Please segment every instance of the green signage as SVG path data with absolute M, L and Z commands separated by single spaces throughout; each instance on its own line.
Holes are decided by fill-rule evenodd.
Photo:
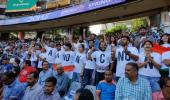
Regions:
M 36 1 L 38 0 L 7 0 L 7 3 L 6 12 L 12 12 L 27 11 L 31 11 L 36 9 Z

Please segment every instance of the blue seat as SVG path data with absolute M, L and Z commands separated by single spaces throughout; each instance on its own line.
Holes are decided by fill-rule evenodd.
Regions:
M 75 92 L 80 88 L 81 88 L 81 83 L 77 82 L 72 82 L 72 83 L 68 91 L 68 92 L 64 98 L 64 100 L 73 100 L 74 94 L 75 96 Z

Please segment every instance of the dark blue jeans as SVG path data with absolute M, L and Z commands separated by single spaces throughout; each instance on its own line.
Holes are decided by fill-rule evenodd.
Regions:
M 83 84 L 82 84 L 84 88 L 86 85 L 93 85 L 94 83 L 93 82 L 92 75 L 94 70 L 92 69 L 85 69 L 84 71 Z

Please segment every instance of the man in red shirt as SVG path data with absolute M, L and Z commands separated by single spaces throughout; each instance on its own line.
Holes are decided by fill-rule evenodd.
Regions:
M 19 81 L 23 83 L 26 82 L 27 82 L 27 77 L 29 74 L 30 73 L 36 71 L 36 69 L 35 68 L 31 66 L 31 61 L 30 60 L 26 60 L 24 64 L 24 66 L 20 72 L 19 77 L 18 76 Z

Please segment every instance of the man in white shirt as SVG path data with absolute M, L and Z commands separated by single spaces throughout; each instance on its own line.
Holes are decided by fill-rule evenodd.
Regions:
M 62 58 L 61 66 L 64 67 L 64 70 L 69 77 L 71 79 L 72 79 L 74 67 L 74 63 L 75 53 L 70 49 L 72 49 L 72 45 L 70 43 L 66 43 L 65 46 L 65 50 L 63 54 L 63 60 Z
M 111 52 L 107 51 L 106 48 L 106 43 L 104 42 L 100 42 L 99 47 L 99 51 L 97 51 L 93 52 L 91 56 L 93 60 L 95 60 L 96 69 L 95 80 L 96 85 L 102 80 L 104 79 L 104 74 L 106 70 L 108 70 L 112 61 L 111 60 Z
M 52 42 L 51 41 L 49 46 L 46 45 L 46 43 L 45 45 L 43 41 L 44 37 L 43 35 L 42 38 L 41 43 L 42 41 L 42 48 L 43 46 L 46 50 L 47 56 L 46 54 L 46 59 L 49 63 L 51 69 L 52 67 L 52 65 L 55 64 L 55 59 L 54 61 L 56 54 L 56 48 L 54 47 L 54 43 Z
M 93 82 L 95 77 L 93 75 L 92 77 L 95 67 L 95 62 L 91 57 L 91 55 L 94 51 L 95 53 L 94 42 L 93 40 L 89 40 L 89 48 L 86 55 L 86 63 L 85 61 L 86 65 L 85 63 L 85 68 L 83 68 L 83 75 L 84 73 L 83 82 L 83 86 L 89 85 L 93 85 L 95 83 Z
M 56 45 L 57 52 L 56 50 L 56 55 L 55 64 L 60 65 L 62 61 L 63 57 L 63 55 L 64 51 L 62 50 L 61 49 L 61 45 L 62 44 L 58 43 Z
M 43 49 L 42 47 L 41 52 L 38 57 L 38 70 L 39 72 L 42 71 L 42 62 L 45 61 L 47 56 L 46 55 L 46 51 L 44 47 Z
M 113 52 L 113 58 L 114 56 L 117 60 L 116 73 L 116 81 L 117 79 L 117 82 L 120 77 L 124 77 L 125 76 L 124 72 L 125 74 L 125 68 L 126 64 L 130 62 L 134 62 L 138 60 L 138 52 L 137 48 L 133 47 L 129 45 L 130 41 L 130 38 L 127 36 L 122 36 L 121 39 L 121 46 L 115 49 L 117 50 Z

